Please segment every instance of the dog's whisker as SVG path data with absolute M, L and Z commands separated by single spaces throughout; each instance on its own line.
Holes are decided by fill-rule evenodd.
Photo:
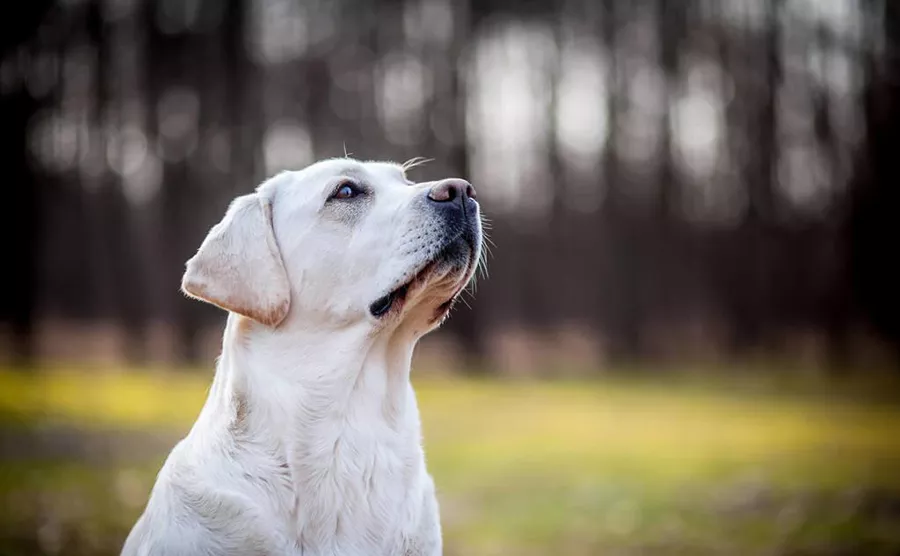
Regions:
M 491 255 L 489 246 L 485 243 L 484 247 L 479 256 L 479 258 L 476 264 L 476 275 L 479 274 L 485 279 L 488 279 L 489 277 L 487 266 L 487 258 Z
M 433 158 L 429 158 L 418 156 L 412 158 L 401 164 L 401 168 L 402 168 L 404 172 L 423 165 L 435 160 Z
M 474 293 L 477 289 L 478 282 L 479 278 L 477 268 L 475 273 L 467 286 L 462 290 L 461 294 Z
M 493 257 L 493 253 L 492 248 L 489 244 L 485 243 L 482 251 L 479 258 L 478 266 L 486 270 L 487 264 L 487 260 L 489 257 Z

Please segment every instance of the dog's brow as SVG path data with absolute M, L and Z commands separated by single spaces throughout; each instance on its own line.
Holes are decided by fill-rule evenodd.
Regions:
M 359 168 L 355 167 L 347 167 L 342 170 L 339 175 L 347 177 L 352 178 L 361 182 L 367 182 L 368 178 L 367 173 L 363 170 Z

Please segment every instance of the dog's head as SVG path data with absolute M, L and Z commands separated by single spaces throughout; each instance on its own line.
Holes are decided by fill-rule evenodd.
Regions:
M 407 179 L 403 166 L 390 163 L 364 162 L 347 158 L 325 160 L 300 171 L 284 172 L 261 184 L 254 193 L 234 199 L 221 222 L 213 227 L 195 255 L 187 263 L 181 289 L 189 295 L 271 327 L 288 327 L 292 320 L 307 326 L 333 327 L 367 322 L 375 331 L 414 322 L 415 332 L 424 333 L 438 325 L 473 275 L 481 253 L 482 232 L 479 206 L 472 186 L 459 178 L 414 184 Z

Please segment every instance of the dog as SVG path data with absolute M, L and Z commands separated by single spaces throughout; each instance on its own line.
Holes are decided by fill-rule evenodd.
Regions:
M 184 294 L 228 310 L 221 354 L 207 399 L 191 431 L 173 448 L 158 475 L 147 504 L 123 545 L 123 556 L 303 555 L 428 556 L 442 554 L 442 536 L 434 483 L 425 466 L 417 402 L 409 378 L 413 349 L 420 338 L 440 325 L 477 269 L 482 253 L 481 212 L 473 187 L 461 178 L 414 184 L 405 176 L 409 165 L 338 158 L 320 161 L 302 170 L 282 172 L 262 183 L 253 193 L 236 198 L 187 264 L 181 285 Z

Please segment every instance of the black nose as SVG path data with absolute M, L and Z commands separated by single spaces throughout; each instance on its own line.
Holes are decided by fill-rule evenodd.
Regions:
M 476 200 L 476 193 L 474 187 L 465 180 L 454 178 L 441 180 L 431 187 L 428 193 L 428 198 L 432 201 L 438 203 L 453 203 L 465 207 L 466 203 L 469 199 Z

